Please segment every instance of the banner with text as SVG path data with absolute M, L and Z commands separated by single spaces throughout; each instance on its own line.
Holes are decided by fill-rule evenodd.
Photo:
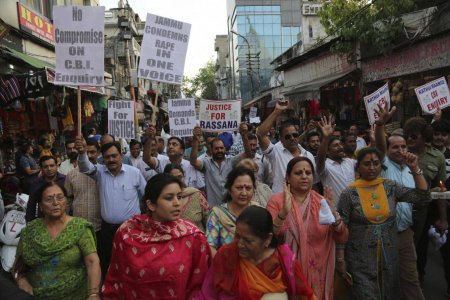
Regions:
M 415 88 L 415 92 L 423 111 L 429 114 L 434 114 L 438 108 L 442 109 L 450 105 L 450 95 L 448 86 L 444 76 L 440 78 L 419 87 Z
M 378 109 L 378 104 L 382 107 L 384 108 L 387 102 L 387 107 L 389 110 L 390 106 L 390 97 L 388 84 L 387 83 L 373 93 L 369 95 L 364 97 L 364 101 L 369 121 L 371 125 L 375 123 L 375 122 L 378 118 L 378 114 L 374 111 Z
M 195 99 L 168 99 L 168 110 L 170 130 L 170 135 L 179 137 L 192 136 L 192 131 L 196 124 L 196 120 Z
M 175 20 L 151 14 L 147 14 L 143 40 L 141 50 L 141 55 L 138 72 L 138 77 L 145 79 L 179 85 L 181 85 L 184 71 L 185 59 L 188 45 L 191 26 L 190 24 Z
M 239 126 L 241 122 L 241 100 L 201 100 L 200 104 L 200 108 L 199 121 L 201 129 L 205 132 L 214 132 L 233 131 L 238 130 Z
M 135 138 L 134 109 L 134 102 L 130 100 L 108 100 L 108 133 L 112 135 L 116 138 L 133 139 Z
M 54 6 L 53 8 L 56 63 L 55 77 L 54 84 L 58 85 L 93 86 L 104 86 L 104 7 L 78 6 Z

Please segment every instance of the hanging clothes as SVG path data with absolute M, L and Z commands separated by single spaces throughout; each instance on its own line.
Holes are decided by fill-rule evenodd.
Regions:
M 11 76 L 9 77 L 0 77 L 0 106 L 4 107 L 10 105 L 14 100 L 18 99 L 23 96 L 23 90 L 20 85 L 19 81 L 16 76 Z

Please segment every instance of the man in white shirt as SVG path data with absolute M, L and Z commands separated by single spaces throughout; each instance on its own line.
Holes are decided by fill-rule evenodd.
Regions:
M 355 172 L 356 160 L 348 158 L 346 158 L 342 141 L 338 137 L 333 136 L 334 126 L 325 116 L 319 123 L 319 126 L 322 132 L 322 139 L 316 159 L 317 171 L 324 187 L 329 185 L 332 189 L 335 203 L 337 207 L 341 192 L 352 182 L 355 180 Z
M 141 143 L 138 141 L 134 139 L 133 138 L 130 142 L 130 151 L 129 155 L 128 155 L 131 161 L 133 167 L 138 167 L 139 163 L 143 161 L 142 157 L 143 157 L 141 149 Z
M 273 193 L 282 192 L 286 174 L 286 166 L 291 159 L 298 156 L 304 156 L 310 159 L 315 168 L 314 156 L 299 145 L 299 134 L 294 125 L 294 124 L 287 122 L 282 123 L 279 134 L 280 140 L 277 144 L 273 145 L 270 140 L 268 134 L 271 128 L 277 119 L 289 106 L 289 101 L 287 101 L 279 102 L 276 105 L 274 110 L 258 128 L 257 135 L 260 147 L 264 155 L 268 158 L 272 168 L 273 174 L 273 184 L 272 189 Z
M 66 153 L 68 157 L 69 158 L 64 161 L 63 161 L 59 167 L 58 172 L 64 175 L 67 175 L 70 170 L 72 170 L 77 167 L 77 161 L 78 153 L 75 147 L 75 141 L 73 140 L 67 140 L 65 144 L 66 149 Z
M 349 134 L 356 136 L 356 150 L 358 150 L 362 148 L 367 147 L 367 145 L 364 139 L 363 138 L 358 136 L 359 131 L 357 125 L 354 124 L 350 126 L 349 130 Z

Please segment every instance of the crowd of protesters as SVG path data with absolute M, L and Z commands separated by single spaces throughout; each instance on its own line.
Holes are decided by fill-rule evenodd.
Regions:
M 27 225 L 23 231 L 11 276 L 16 285 L 1 279 L 0 296 L 7 291 L 12 299 L 310 299 L 406 300 L 423 299 L 423 284 L 430 240 L 440 251 L 447 288 L 446 297 L 450 297 L 450 242 L 442 242 L 448 234 L 449 199 L 432 199 L 431 193 L 450 190 L 450 123 L 436 114 L 431 125 L 421 117 L 411 118 L 400 128 L 388 134 L 385 128 L 396 108 L 378 107 L 378 120 L 367 133 L 359 134 L 359 128 L 354 123 L 348 128 L 337 128 L 331 116 L 312 119 L 302 131 L 290 120 L 275 124 L 289 107 L 289 102 L 278 102 L 273 112 L 257 127 L 242 123 L 237 131 L 206 135 L 198 126 L 189 138 L 157 134 L 157 128 L 150 126 L 141 140 L 130 140 L 128 153 L 124 155 L 124 145 L 108 134 L 83 136 L 65 142 L 65 159 L 53 148 L 54 136 L 46 135 L 39 140 L 37 152 L 29 142 L 23 144 L 2 180 L 15 177 L 17 189 L 30 194 L 26 215 Z M 430 239 L 430 226 L 438 233 Z

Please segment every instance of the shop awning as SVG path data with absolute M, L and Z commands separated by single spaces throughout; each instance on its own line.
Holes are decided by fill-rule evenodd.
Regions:
M 311 92 L 318 91 L 320 90 L 320 88 L 349 74 L 354 71 L 353 70 L 348 72 L 339 74 L 329 77 L 324 78 L 322 79 L 316 80 L 312 82 L 300 84 L 292 88 L 293 87 L 291 87 L 282 93 L 286 96 Z
M 243 108 L 245 109 L 250 107 L 254 104 L 261 100 L 262 99 L 266 97 L 271 96 L 271 92 L 266 92 L 245 104 L 244 104 Z
M 2 55 L 5 55 L 22 61 L 34 68 L 40 69 L 48 67 L 50 68 L 54 68 L 55 66 L 49 63 L 36 58 L 8 47 L 2 45 L 0 48 Z

